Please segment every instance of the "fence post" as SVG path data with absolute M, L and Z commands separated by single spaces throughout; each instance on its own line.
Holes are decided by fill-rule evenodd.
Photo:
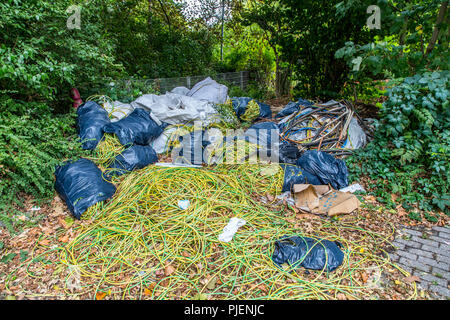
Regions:
M 186 78 L 187 88 L 190 89 L 191 89 L 191 78 L 189 76 Z
M 241 90 L 244 90 L 244 77 L 243 73 L 245 72 L 241 71 L 240 74 L 240 86 Z

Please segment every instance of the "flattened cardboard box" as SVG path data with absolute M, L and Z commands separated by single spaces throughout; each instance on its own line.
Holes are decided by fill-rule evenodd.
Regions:
M 303 210 L 319 214 L 326 214 L 329 216 L 334 216 L 340 214 L 348 214 L 359 208 L 360 203 L 357 197 L 352 194 L 333 190 L 328 186 L 317 186 L 301 184 L 299 185 L 294 185 L 294 194 L 296 201 L 296 206 Z

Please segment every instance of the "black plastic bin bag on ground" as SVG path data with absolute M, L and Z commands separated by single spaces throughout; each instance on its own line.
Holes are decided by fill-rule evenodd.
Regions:
M 116 191 L 116 187 L 111 183 L 105 180 L 102 175 L 102 171 L 91 161 L 86 159 L 81 159 L 75 162 L 67 162 L 62 165 L 57 167 L 55 173 L 56 179 L 55 188 L 58 193 L 66 203 L 70 211 L 76 219 L 80 219 L 81 215 L 90 207 L 99 202 L 104 201 L 112 197 Z
M 333 188 L 338 190 L 348 186 L 348 170 L 344 161 L 335 158 L 331 155 L 327 153 L 313 150 L 314 151 L 307 151 L 297 160 L 297 165 L 303 169 L 304 173 L 309 176 L 309 180 L 314 180 L 314 184 L 312 181 L 307 182 L 314 185 L 325 185 L 330 184 Z
M 205 162 L 207 162 L 207 159 L 204 159 L 204 151 L 207 146 L 210 145 L 210 141 L 204 141 L 205 131 L 201 130 L 196 130 L 192 132 L 179 137 L 178 140 L 180 145 L 174 149 L 177 151 L 172 150 L 172 154 L 175 154 L 174 163 L 181 164 L 196 165 L 200 165 Z
M 275 116 L 276 119 L 285 117 L 290 115 L 300 110 L 300 106 L 304 106 L 308 107 L 313 105 L 313 103 L 307 100 L 301 99 L 301 98 L 296 102 L 290 102 L 278 113 Z
M 297 161 L 301 154 L 297 146 L 289 142 L 284 141 L 280 144 L 279 151 L 279 158 L 280 163 L 290 164 L 295 165 Z
M 284 171 L 284 181 L 283 185 L 282 192 L 291 191 L 293 187 L 293 185 L 298 184 L 304 184 L 306 183 L 306 179 L 301 168 L 295 165 L 285 164 L 280 164 Z
M 77 125 L 79 134 L 82 144 L 82 148 L 85 150 L 92 150 L 96 148 L 98 144 L 101 140 L 104 134 L 103 129 L 104 126 L 110 123 L 110 120 L 108 116 L 108 112 L 95 102 L 91 101 L 85 103 L 78 107 L 77 112 L 78 117 L 77 120 Z
M 242 118 L 240 118 L 246 111 L 246 110 L 248 103 L 254 99 L 247 97 L 234 97 L 233 96 L 232 101 L 233 108 L 239 120 Z M 260 107 L 260 111 L 259 118 L 264 118 L 271 119 L 272 117 L 272 112 L 270 106 L 268 105 L 255 100 L 255 101 L 259 106 Z
M 275 242 L 275 248 L 271 259 L 279 266 L 285 263 L 297 268 L 302 267 L 313 270 L 324 270 L 331 272 L 338 268 L 342 263 L 344 258 L 344 254 L 340 248 L 342 245 L 338 242 L 334 242 L 327 240 L 317 240 L 312 238 L 295 236 L 289 237 L 285 236 Z
M 137 108 L 125 118 L 117 122 L 108 124 L 103 129 L 105 133 L 115 134 L 118 138 L 121 144 L 125 146 L 136 144 L 141 145 L 147 145 L 162 134 L 163 130 L 163 127 L 158 125 L 151 117 L 147 111 L 141 108 Z
M 108 168 L 109 169 L 107 174 L 108 178 L 115 176 L 119 176 L 132 171 L 141 169 L 149 165 L 156 163 L 158 159 L 156 152 L 151 146 L 135 145 L 125 150 L 119 155 L 115 157 L 111 163 Z

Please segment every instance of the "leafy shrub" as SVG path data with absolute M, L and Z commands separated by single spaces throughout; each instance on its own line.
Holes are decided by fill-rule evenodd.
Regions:
M 37 103 L 29 103 L 15 102 L 11 99 L 1 99 L 0 104 L 0 218 L 11 230 L 14 219 L 12 220 L 13 204 L 22 205 L 22 201 L 19 197 L 20 192 L 33 195 L 37 199 L 49 198 L 54 194 L 53 181 L 54 167 L 66 158 L 78 157 L 83 154 L 74 128 L 75 118 L 75 112 L 64 115 L 51 115 L 48 105 Z
M 392 205 L 390 198 L 391 192 L 400 195 L 400 200 L 406 209 L 413 209 L 412 205 L 416 203 L 422 211 L 430 211 L 436 207 L 449 215 L 450 199 L 448 195 L 450 167 L 450 141 L 449 126 L 450 118 L 448 81 L 450 75 L 448 71 L 428 72 L 410 77 L 398 82 L 396 86 L 387 90 L 388 99 L 383 105 L 380 111 L 380 121 L 376 124 L 377 130 L 374 141 L 367 147 L 348 159 L 347 163 L 352 174 L 351 178 L 355 180 L 362 175 L 366 175 L 372 179 L 372 186 L 380 200 Z M 430 216 L 427 220 L 434 220 Z

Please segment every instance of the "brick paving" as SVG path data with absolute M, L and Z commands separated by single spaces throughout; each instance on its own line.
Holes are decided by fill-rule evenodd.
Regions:
M 420 279 L 418 285 L 419 289 L 426 290 L 434 294 L 437 299 L 450 299 L 450 226 L 444 227 L 433 227 L 432 229 L 404 227 L 398 230 L 393 245 L 395 249 L 390 255 L 391 259 L 404 269 Z

